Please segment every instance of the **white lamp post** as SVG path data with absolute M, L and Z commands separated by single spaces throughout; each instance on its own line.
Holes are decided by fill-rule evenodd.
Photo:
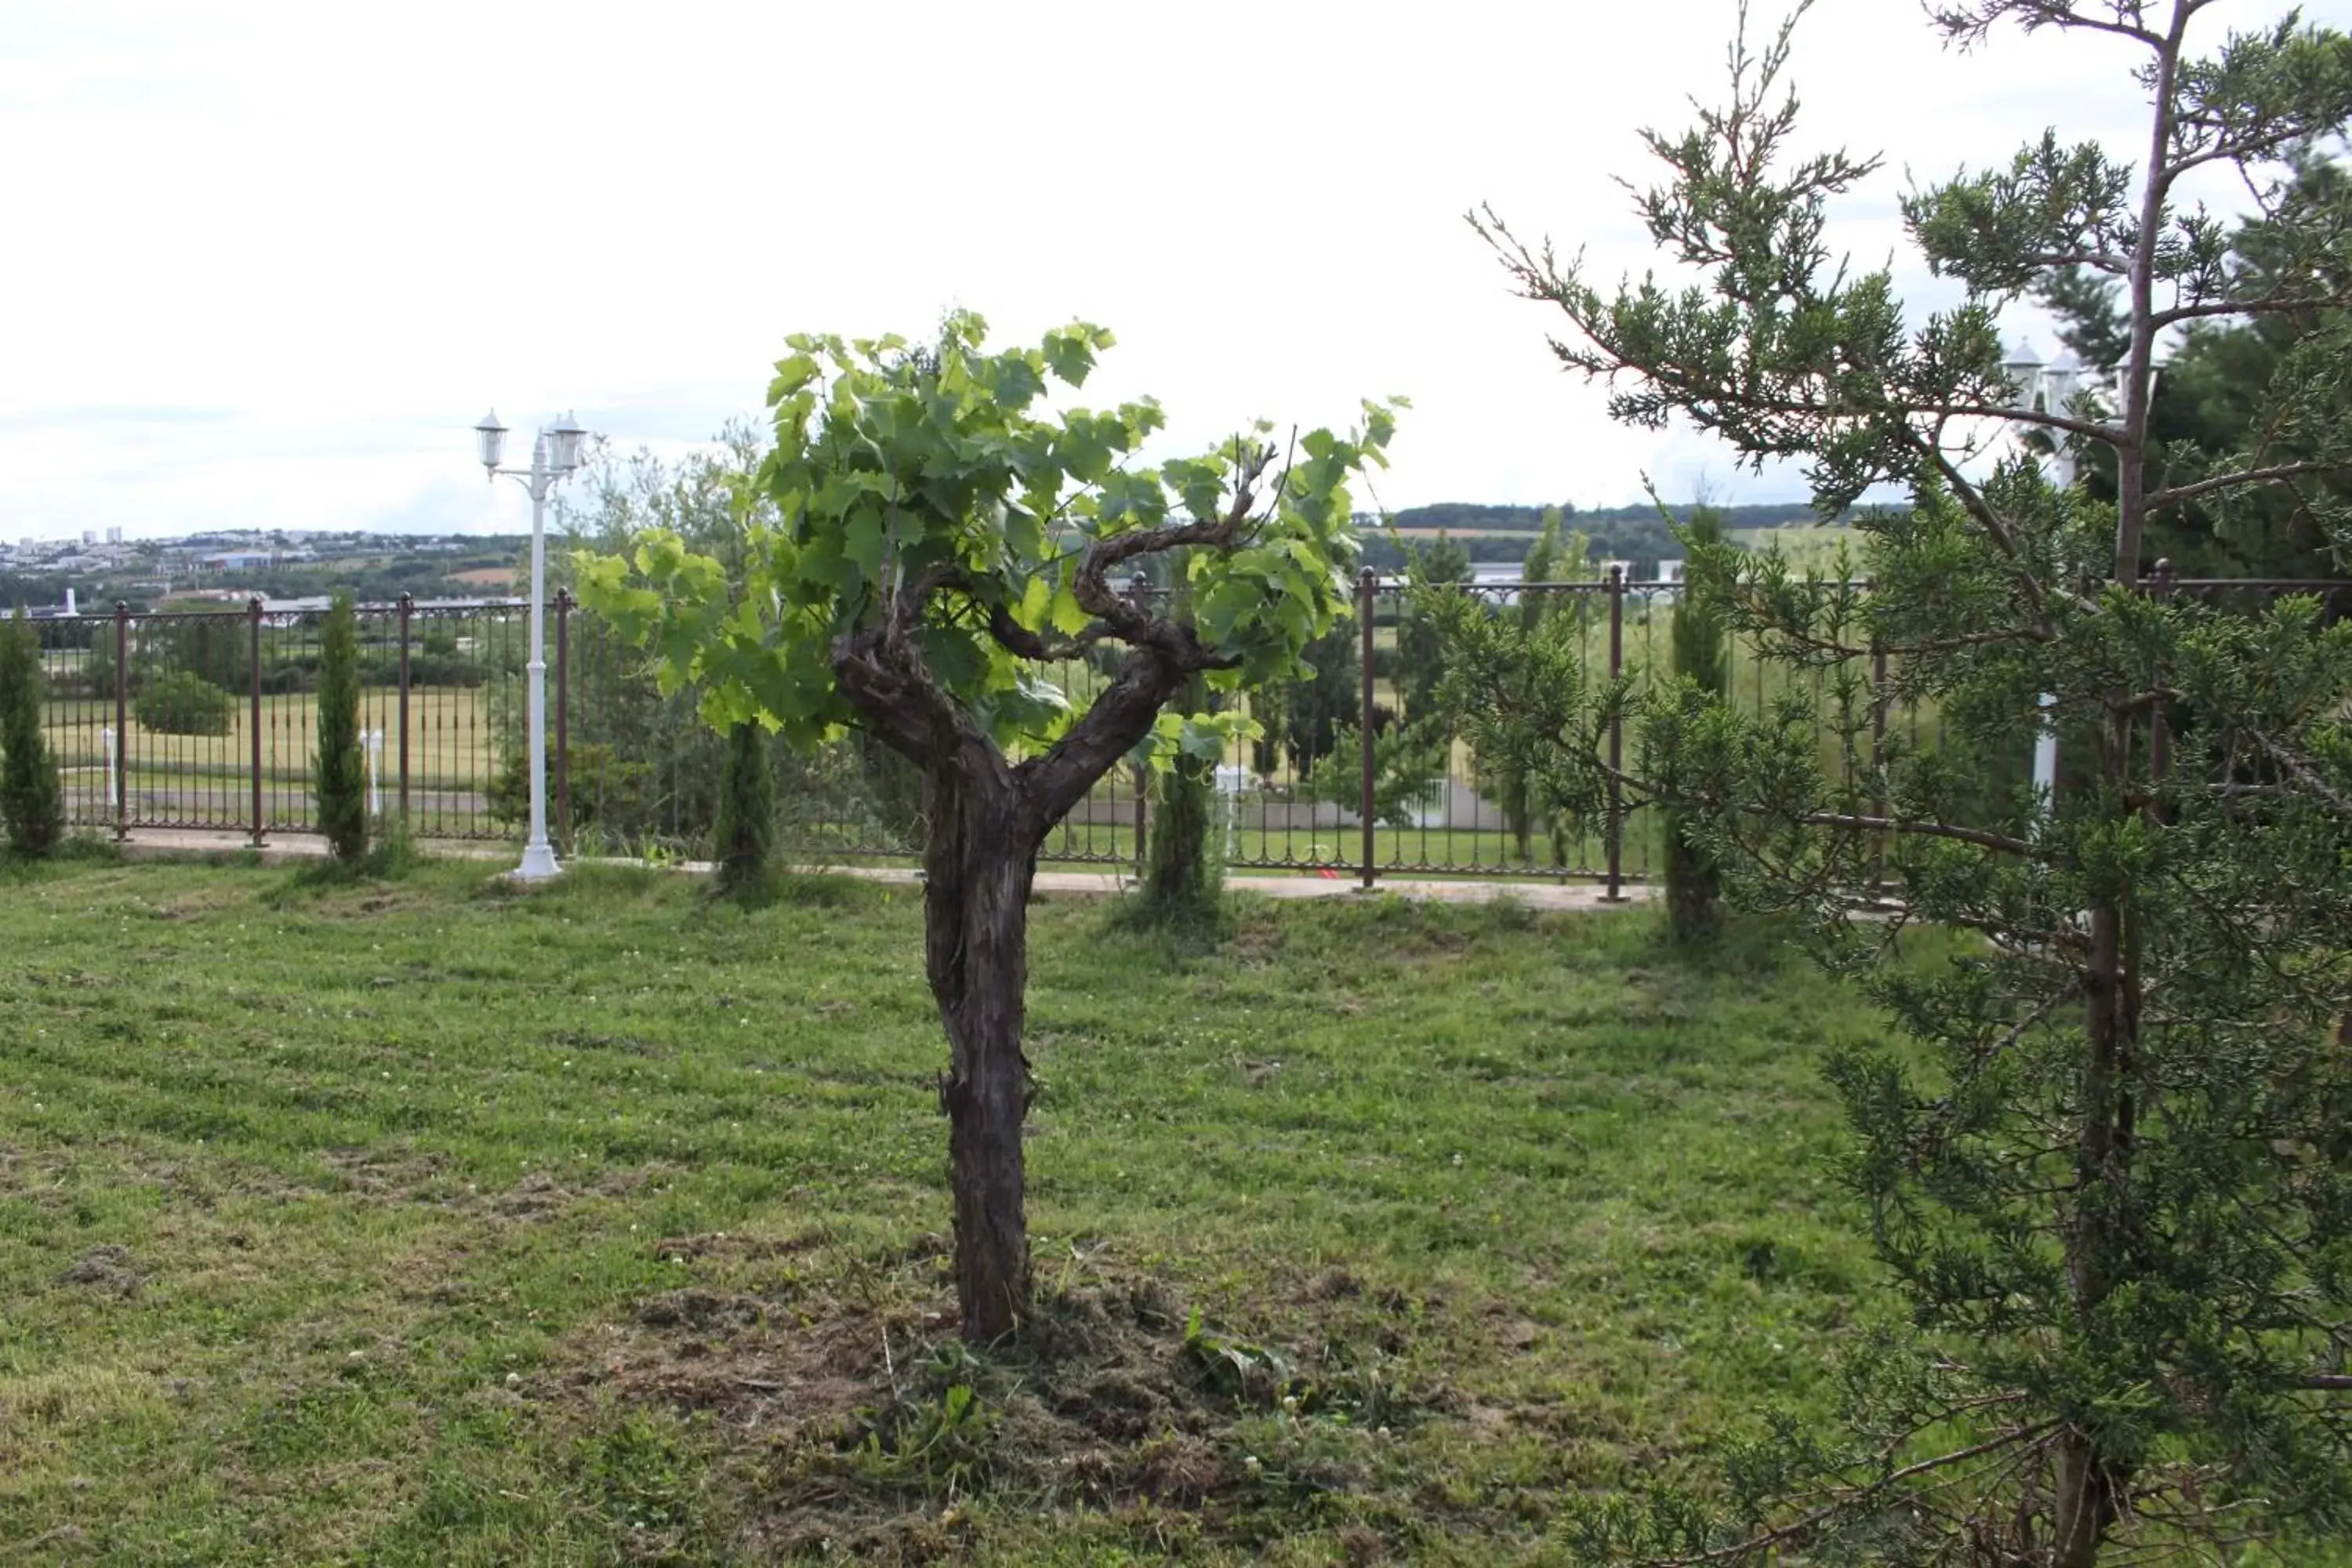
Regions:
M 492 479 L 503 474 L 524 483 L 532 499 L 528 724 L 530 789 L 530 835 L 520 864 L 512 874 L 519 880 L 542 880 L 558 875 L 561 868 L 548 835 L 546 805 L 544 609 L 544 510 L 553 486 L 574 472 L 581 465 L 586 431 L 569 413 L 537 434 L 529 469 L 499 468 L 507 429 L 492 410 L 476 427 L 478 458 Z
M 2071 350 L 2063 350 L 2055 362 L 2041 363 L 2028 343 L 2021 340 L 2009 353 L 2001 366 L 2019 394 L 2012 406 L 2017 412 L 2063 415 L 2075 395 L 2087 384 L 2121 402 L 2122 368 L 2105 373 L 2085 366 Z M 2035 748 L 2034 782 L 2046 801 L 2055 789 L 2057 739 L 2054 727 L 2045 721 Z M 2053 478 L 2060 489 L 2071 489 L 2079 474 L 2075 453 L 2063 432 L 2054 432 L 2050 465 Z M 2157 359 L 2149 367 L 2149 387 L 2152 395 L 2165 364 Z M 2045 710 L 2055 705 L 2053 697 L 2046 693 L 2040 699 Z
M 2080 376 L 2081 365 L 2070 351 L 2063 351 L 2058 361 L 2045 364 L 2022 340 L 2009 352 L 2002 367 L 2019 392 L 2015 407 L 2021 412 L 2063 412 Z M 2058 732 L 2047 715 L 2054 706 L 2054 695 L 2045 692 L 2039 699 L 2044 716 L 2035 740 L 2032 779 L 2045 815 L 2056 789 Z M 2070 489 L 2076 474 L 2073 452 L 2062 436 L 2053 442 L 2053 475 L 2061 489 Z

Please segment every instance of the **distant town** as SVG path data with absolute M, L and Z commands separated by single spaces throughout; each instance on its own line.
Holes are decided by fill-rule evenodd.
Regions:
M 348 589 L 362 602 L 390 602 L 407 593 L 420 603 L 476 603 L 513 597 L 528 565 L 528 538 L 520 535 L 387 533 L 359 531 L 215 531 L 179 537 L 127 539 L 117 528 L 0 541 L 0 615 L 21 604 L 36 617 L 109 611 L 119 602 L 141 612 L 263 599 L 266 608 L 322 608 L 330 593 Z M 1403 569 L 1409 552 L 1450 539 L 1480 582 L 1513 582 L 1550 508 L 1446 503 L 1404 510 L 1387 521 L 1362 516 L 1365 563 L 1384 573 Z M 1557 509 L 1562 525 L 1584 535 L 1589 570 L 1618 565 L 1634 581 L 1672 576 L 1682 551 L 1664 516 L 1649 505 L 1584 510 L 1564 505 Z M 1815 528 L 1810 508 L 1784 505 L 1721 507 L 1727 526 L 1750 542 L 1770 536 L 1793 548 L 1831 543 L 1843 530 Z
M 110 610 L 118 601 L 142 610 L 262 597 L 266 604 L 289 607 L 337 588 L 349 589 L 364 600 L 391 600 L 406 592 L 420 600 L 479 600 L 510 596 L 526 557 L 528 540 L 521 536 L 398 534 L 345 531 L 217 531 L 179 537 L 125 540 L 120 528 L 61 537 L 26 537 L 0 542 L 0 608 L 23 605 L 36 616 Z

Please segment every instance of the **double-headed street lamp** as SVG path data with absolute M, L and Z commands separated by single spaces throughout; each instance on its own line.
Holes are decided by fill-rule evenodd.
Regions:
M 521 862 L 512 875 L 520 880 L 541 880 L 557 876 L 561 868 L 548 835 L 546 804 L 544 611 L 544 513 L 547 498 L 556 484 L 579 469 L 588 432 L 569 413 L 537 434 L 529 469 L 500 468 L 499 464 L 508 430 L 492 409 L 476 427 L 479 458 L 491 479 L 502 474 L 523 482 L 532 500 L 528 725 L 530 794 L 530 833 Z
M 2019 392 L 2018 410 L 2064 416 L 2076 395 L 2087 385 L 2096 385 L 2100 378 L 2086 369 L 2071 350 L 2062 350 L 2058 359 L 2046 363 L 2040 361 L 2029 344 L 2021 340 L 2011 350 L 2002 368 Z M 2053 437 L 2051 467 L 2058 489 L 2070 489 L 2078 471 L 2074 451 L 2063 432 Z

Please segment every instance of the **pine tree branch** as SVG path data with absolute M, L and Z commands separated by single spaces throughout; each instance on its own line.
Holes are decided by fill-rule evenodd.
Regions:
M 2128 434 L 2123 427 L 2035 409 L 1997 407 L 1976 404 L 1946 404 L 1916 403 L 1906 405 L 1912 412 L 1948 416 L 1994 419 L 2073 434 L 2110 446 L 2120 445 Z
M 1908 1480 L 2031 1441 L 2046 1435 L 2059 1425 L 2053 1419 L 2011 1430 L 1965 1448 L 1916 1462 L 1891 1472 L 1788 1524 L 1752 1536 L 1742 1542 L 1692 1557 L 1655 1560 L 1652 1568 L 1695 1568 L 1750 1555 L 1798 1538 Z
M 2215 475 L 2202 480 L 2158 490 L 2147 498 L 2146 508 L 2150 512 L 2183 502 L 2210 492 L 2243 485 L 2275 482 L 2305 474 L 2339 472 L 2352 468 L 2352 463 L 2341 461 L 2308 460 Z
M 2339 816 L 2352 821 L 2352 800 L 2334 787 L 2310 761 L 2274 738 L 2259 731 L 2249 729 L 2243 732 L 2262 752 L 2286 771 L 2302 787 L 2305 795 L 2319 801 Z
M 1948 5 L 1931 7 L 1930 16 L 1950 39 L 1965 46 L 1983 39 L 1999 21 L 2013 16 L 2026 30 L 2052 25 L 2063 29 L 2100 32 L 2129 38 L 2154 48 L 2164 44 L 2162 37 L 2133 22 L 2124 21 L 2120 10 L 2113 21 L 2082 14 L 2070 0 L 1978 0 L 1969 7 Z
M 1939 838 L 1966 843 L 2006 854 L 2022 856 L 2032 854 L 2034 847 L 2022 838 L 1960 825 L 1833 812 L 1784 812 L 1761 802 L 1730 801 L 1668 791 L 1653 782 L 1603 762 L 1597 764 L 1599 775 L 1642 795 L 1641 805 L 1659 804 L 1714 810 L 1733 810 L 1750 816 L 1779 817 L 1794 825 Z
M 2029 856 L 2034 849 L 2029 841 L 1997 833 L 1957 825 L 1839 813 L 1808 813 L 1790 816 L 1788 819 L 1801 826 L 1845 828 L 1860 831 L 1894 833 L 1898 836 L 1927 837 L 1962 842 L 2015 856 Z M 1754 814 L 1772 815 L 1769 807 L 1750 805 L 1741 808 Z
M 2042 641 L 2053 640 L 2057 633 L 2049 612 L 2048 598 L 2042 580 L 2024 556 L 2013 531 L 1938 445 L 1922 443 L 1919 451 L 1937 470 L 1950 493 L 1993 540 L 2014 566 L 2013 580 L 2021 589 L 2035 631 Z
M 2151 319 L 2157 331 L 2188 321 L 2224 317 L 2301 313 L 2342 308 L 2352 301 L 2352 296 L 2340 295 L 2273 297 L 2253 300 L 2234 299 L 2201 301 L 2155 311 Z
M 2075 250 L 2045 252 L 2025 258 L 2025 264 L 2041 268 L 2084 267 L 2118 276 L 2128 270 L 2128 258 L 2111 252 L 2077 249 Z

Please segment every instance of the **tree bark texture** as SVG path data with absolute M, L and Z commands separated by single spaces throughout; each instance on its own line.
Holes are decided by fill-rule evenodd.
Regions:
M 2073 1213 L 2064 1238 L 2072 1306 L 2087 1329 L 2116 1287 L 2118 1260 L 2129 1253 L 2140 1003 L 2139 938 L 2133 911 L 2118 889 L 2089 910 L 2089 948 L 2085 968 L 2085 1055 L 2081 1079 Z M 2118 1514 L 2127 1477 L 2116 1472 L 2095 1432 L 2069 1429 L 2059 1439 L 2056 1459 L 2053 1561 L 2060 1568 L 2092 1568 Z M 2098 770 L 2108 799 L 2123 799 L 2132 763 L 2135 723 L 2129 708 L 2118 702 L 2098 738 Z
M 1024 1018 L 1026 911 L 1038 850 L 1051 828 L 1149 732 L 1160 709 L 1188 675 L 1214 662 L 1184 628 L 1136 620 L 1136 646 L 1084 715 L 1048 751 L 1015 763 L 934 680 L 904 632 L 916 621 L 928 589 L 919 584 L 907 593 L 904 616 L 842 638 L 833 651 L 840 689 L 881 741 L 921 769 L 925 818 L 926 969 L 950 1047 L 950 1068 L 939 1081 L 942 1109 L 950 1119 L 957 1281 L 964 1339 L 986 1344 L 1018 1331 L 1032 1310 L 1025 1222 L 1023 1131 L 1029 1091 L 1028 1066 L 1022 1047 Z
M 950 1047 L 950 1067 L 940 1081 L 941 1104 L 950 1121 L 950 1162 L 959 1304 L 964 1336 L 977 1342 L 993 1342 L 1015 1331 L 1029 1310 L 1031 1297 L 1025 1225 L 1023 1131 L 1029 1094 L 1028 1065 L 1022 1045 L 1025 1009 L 1026 906 L 1034 873 L 1036 844 L 1008 833 L 1009 779 L 971 778 L 949 766 L 928 771 L 925 793 L 929 828 L 925 857 L 926 968 Z

